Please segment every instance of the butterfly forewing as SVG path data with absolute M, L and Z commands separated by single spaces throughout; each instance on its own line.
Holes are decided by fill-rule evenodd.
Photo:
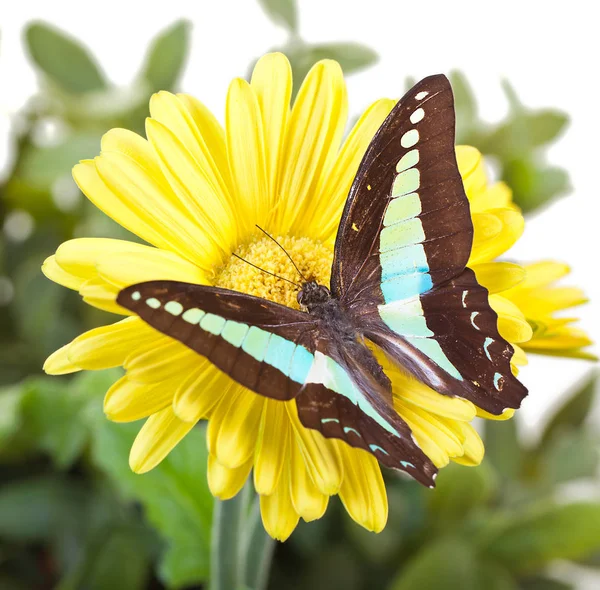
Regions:
M 499 413 L 507 407 L 518 407 L 527 390 L 511 375 L 510 360 L 514 350 L 497 332 L 497 316 L 489 305 L 486 290 L 478 284 L 472 272 L 465 268 L 472 248 L 473 230 L 469 207 L 456 161 L 454 141 L 455 120 L 452 90 L 445 76 L 432 76 L 420 82 L 397 104 L 379 130 L 366 153 L 350 192 L 337 237 L 332 272 L 332 290 L 368 336 L 401 365 L 440 393 L 465 397 L 490 412 Z
M 157 330 L 177 340 L 209 360 L 239 383 L 266 397 L 288 401 L 297 395 L 311 368 L 314 356 L 314 334 L 317 326 L 308 314 L 262 299 L 229 290 L 172 281 L 155 281 L 134 285 L 120 292 L 116 302 L 135 313 Z

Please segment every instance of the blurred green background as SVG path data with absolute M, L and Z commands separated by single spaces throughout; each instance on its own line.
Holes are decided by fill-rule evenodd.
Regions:
M 81 332 L 112 320 L 110 315 L 83 304 L 76 294 L 43 278 L 39 265 L 62 241 L 78 235 L 136 239 L 85 200 L 69 176 L 74 162 L 97 154 L 102 133 L 115 126 L 142 132 L 149 96 L 157 90 L 175 90 L 190 49 L 190 22 L 177 21 L 164 28 L 147 49 L 145 60 L 126 90 L 112 86 L 83 42 L 44 22 L 30 22 L 22 36 L 31 66 L 40 77 L 40 91 L 13 116 L 10 133 L 15 156 L 0 187 L 0 395 L 0 589 L 120 589 L 201 588 L 208 578 L 212 501 L 206 482 L 206 453 L 203 428 L 195 429 L 158 468 L 143 477 L 130 473 L 127 463 L 129 448 L 140 425 L 115 425 L 103 418 L 102 396 L 118 375 L 118 370 L 53 379 L 40 374 L 45 357 Z M 435 493 L 389 473 L 390 521 L 384 532 L 374 536 L 353 523 L 335 499 L 322 521 L 300 525 L 288 543 L 276 547 L 269 589 L 495 590 L 565 590 L 579 587 L 577 580 L 600 566 L 600 495 L 598 491 L 598 434 L 587 418 L 596 396 L 595 374 L 591 373 L 566 394 L 534 445 L 524 445 L 515 421 L 482 424 L 488 454 L 479 469 L 453 465 L 441 472 Z M 546 150 L 568 126 L 568 115 L 553 108 L 527 108 L 507 81 L 503 85 L 511 107 L 505 119 L 494 124 L 482 122 L 468 80 L 457 70 L 451 76 L 457 102 L 458 142 L 474 145 L 491 158 L 527 215 L 570 191 L 567 171 L 547 163 Z M 336 58 L 349 76 L 373 65 L 378 57 L 374 50 L 355 42 L 310 44 L 298 34 L 297 8 L 291 0 L 261 0 L 265 13 L 288 32 L 288 41 L 278 48 L 289 56 L 297 83 L 317 59 Z M 249 69 L 257 56 L 247 56 Z M 406 70 L 406 86 L 413 81 Z

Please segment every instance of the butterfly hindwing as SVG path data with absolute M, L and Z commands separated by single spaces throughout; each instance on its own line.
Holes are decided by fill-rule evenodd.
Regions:
M 452 90 L 445 76 L 432 76 L 421 81 L 397 104 L 379 130 L 366 153 L 350 192 L 337 237 L 332 275 L 332 288 L 367 336 L 384 349 L 401 365 L 438 392 L 466 398 L 496 415 L 507 407 L 518 407 L 527 390 L 513 377 L 510 368 L 513 349 L 497 332 L 497 315 L 489 305 L 487 291 L 478 284 L 473 273 L 465 268 L 472 248 L 473 230 L 469 206 L 456 161 L 454 141 L 455 118 Z
M 209 360 L 239 383 L 260 394 L 273 399 L 288 400 L 296 397 L 313 363 L 315 322 L 308 314 L 262 299 L 229 290 L 172 281 L 152 281 L 131 286 L 120 292 L 117 301 L 120 305 L 132 311 L 157 330 L 179 341 Z
M 376 377 L 368 360 L 370 353 L 366 351 L 354 351 L 345 349 L 333 340 L 321 340 L 317 346 L 324 351 L 316 350 L 315 362 L 305 385 L 296 399 L 299 417 L 304 426 L 317 430 L 328 438 L 337 438 L 356 448 L 363 449 L 376 457 L 380 463 L 390 468 L 404 471 L 425 485 L 432 486 L 437 472 L 436 467 L 420 448 L 413 437 L 409 427 L 393 408 L 390 382 L 385 375 L 383 379 Z
M 497 315 L 489 306 L 487 290 L 477 283 L 473 271 L 465 269 L 459 276 L 418 297 L 386 305 L 373 312 L 373 316 L 365 335 L 378 345 L 395 361 L 440 393 L 464 397 L 490 413 L 501 414 L 506 408 L 518 408 L 527 390 L 512 374 L 510 362 L 514 352 L 512 346 L 501 337 L 497 328 Z M 423 324 L 413 321 L 419 317 L 416 307 L 423 310 L 427 332 L 423 331 Z

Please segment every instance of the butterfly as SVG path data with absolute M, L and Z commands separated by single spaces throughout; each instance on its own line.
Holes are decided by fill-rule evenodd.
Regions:
M 336 237 L 330 287 L 305 279 L 297 295 L 301 310 L 231 290 L 172 281 L 153 281 L 131 285 L 120 292 L 116 301 L 162 333 L 186 345 L 242 385 L 273 400 L 294 400 L 302 425 L 371 453 L 384 466 L 404 471 L 423 484 L 432 487 L 438 469 L 418 445 L 408 425 L 393 408 L 391 382 L 372 351 L 374 344 L 397 366 L 441 394 L 466 399 L 496 416 L 508 408 L 517 408 L 528 392 L 511 372 L 512 346 L 499 335 L 496 314 L 489 305 L 487 290 L 478 283 L 473 271 L 466 267 L 472 249 L 473 231 L 469 205 L 455 159 L 455 119 L 452 89 L 445 75 L 434 75 L 420 81 L 397 103 L 370 143 L 350 189 Z

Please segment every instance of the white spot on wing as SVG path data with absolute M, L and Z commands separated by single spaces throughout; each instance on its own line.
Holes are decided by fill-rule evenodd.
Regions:
M 410 148 L 417 144 L 419 140 L 419 132 L 415 129 L 411 129 L 403 134 L 401 138 L 401 146 L 405 148 Z
M 462 296 L 462 304 L 463 308 L 466 308 L 467 306 L 466 301 L 466 297 L 468 293 L 468 291 L 463 291 Z
M 423 109 L 424 108 L 419 108 L 413 112 L 410 117 L 410 119 L 411 123 L 415 124 L 419 122 L 424 119 L 425 113 Z
M 472 312 L 470 317 L 470 321 L 472 325 L 475 329 L 480 330 L 480 328 L 476 325 L 474 319 L 478 316 L 480 312 Z
M 415 95 L 415 99 L 417 100 L 421 100 L 428 96 L 429 92 L 427 91 L 421 91 Z

